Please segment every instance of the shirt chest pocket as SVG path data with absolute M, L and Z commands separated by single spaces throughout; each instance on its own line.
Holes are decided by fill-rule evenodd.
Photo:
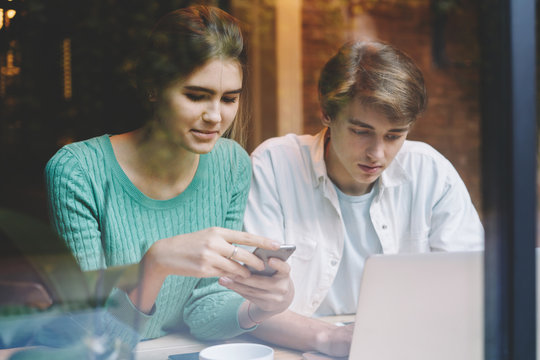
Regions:
M 296 230 L 286 230 L 285 235 L 285 244 L 292 244 L 296 245 L 296 250 L 291 256 L 291 260 L 293 263 L 300 262 L 310 262 L 313 258 L 317 247 L 317 243 L 314 238 L 303 232 Z
M 296 245 L 296 249 L 289 259 L 289 264 L 291 268 L 291 272 L 290 275 L 295 287 L 299 293 L 307 294 L 316 282 L 319 277 L 318 272 L 321 269 L 314 269 L 313 267 L 317 262 L 316 249 L 317 251 L 317 243 L 314 238 L 309 236 L 309 234 L 289 230 L 285 232 L 285 240 L 287 244 L 292 244 Z
M 429 231 L 426 231 L 418 233 L 412 233 L 408 234 L 400 239 L 398 249 L 399 247 L 398 253 L 424 253 L 430 251 L 429 240 Z

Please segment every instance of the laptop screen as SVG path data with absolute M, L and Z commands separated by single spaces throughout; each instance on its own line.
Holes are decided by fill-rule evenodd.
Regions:
M 363 275 L 356 316 L 356 322 L 350 354 L 350 359 L 404 360 L 446 360 L 483 360 L 483 346 L 484 342 L 483 255 L 482 250 L 472 252 L 456 252 L 411 254 L 377 255 L 368 258 Z

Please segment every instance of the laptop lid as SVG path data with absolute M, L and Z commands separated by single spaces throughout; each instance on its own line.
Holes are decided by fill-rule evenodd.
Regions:
M 483 360 L 484 311 L 483 288 L 483 251 L 455 252 L 412 254 L 376 255 L 367 259 L 363 273 L 350 355 L 350 359 L 405 360 Z

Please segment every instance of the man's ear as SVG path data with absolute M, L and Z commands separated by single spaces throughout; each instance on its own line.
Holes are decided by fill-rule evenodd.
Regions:
M 331 123 L 331 119 L 330 118 L 327 114 L 323 113 L 322 116 L 322 120 L 321 120 L 323 125 L 329 127 Z

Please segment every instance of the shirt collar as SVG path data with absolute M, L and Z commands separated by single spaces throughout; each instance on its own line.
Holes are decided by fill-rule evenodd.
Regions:
M 402 147 L 392 162 L 383 172 L 380 177 L 381 181 L 381 187 L 389 187 L 398 186 L 406 182 L 410 181 L 410 178 L 401 165 L 400 160 L 400 155 L 405 145 L 404 143 Z
M 315 140 L 311 145 L 309 150 L 313 168 L 314 183 L 317 188 L 328 177 L 324 157 L 326 136 L 328 128 L 325 128 L 315 135 Z

